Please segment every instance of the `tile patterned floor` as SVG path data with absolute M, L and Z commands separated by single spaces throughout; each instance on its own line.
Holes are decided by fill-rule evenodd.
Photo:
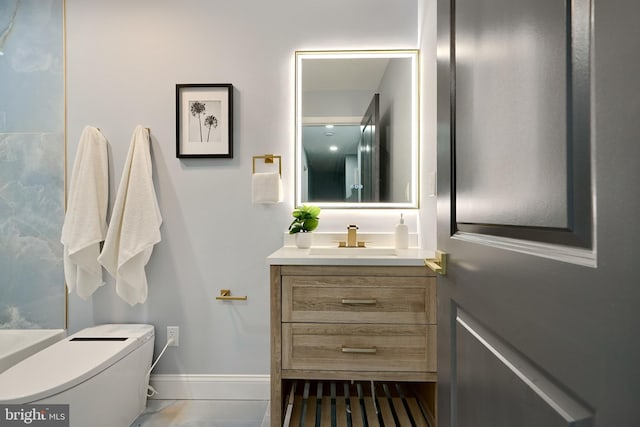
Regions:
M 269 427 L 269 401 L 209 400 L 148 400 L 147 409 L 130 427 Z

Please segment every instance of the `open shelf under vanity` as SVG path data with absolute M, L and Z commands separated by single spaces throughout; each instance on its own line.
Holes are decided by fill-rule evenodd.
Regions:
M 287 383 L 286 405 L 284 411 L 283 427 L 311 426 L 334 427 L 367 427 L 398 426 L 435 427 L 435 417 L 432 411 L 435 397 L 435 384 L 430 385 L 398 382 L 354 381 L 330 381 L 297 380 Z M 424 389 L 430 389 L 429 393 Z

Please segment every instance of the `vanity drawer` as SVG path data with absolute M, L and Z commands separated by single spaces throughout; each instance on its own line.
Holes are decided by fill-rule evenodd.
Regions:
M 396 325 L 374 324 L 311 324 L 290 323 L 282 325 L 282 369 L 303 370 L 406 372 L 436 372 L 436 325 Z
M 430 277 L 368 277 L 314 276 L 282 276 L 282 322 L 375 323 L 428 324 L 436 324 L 435 279 Z

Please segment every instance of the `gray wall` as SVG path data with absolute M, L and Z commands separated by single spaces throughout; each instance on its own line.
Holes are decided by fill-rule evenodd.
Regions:
M 140 0 L 136 1 L 66 0 L 67 22 L 68 163 L 72 164 L 81 130 L 87 123 L 99 127 L 111 143 L 111 186 L 113 199 L 134 128 L 138 123 L 151 128 L 154 178 L 164 222 L 162 229 L 163 241 L 156 246 L 147 268 L 150 294 L 146 303 L 132 308 L 117 298 L 111 279 L 87 302 L 70 295 L 69 307 L 71 331 L 102 322 L 148 322 L 157 326 L 156 352 L 164 343 L 166 325 L 181 326 L 180 347 L 166 353 L 154 372 L 166 374 L 265 374 L 269 372 L 269 300 L 267 255 L 280 246 L 293 208 L 294 108 L 294 50 L 319 49 L 416 48 L 418 37 L 417 20 L 418 0 L 364 0 L 311 2 L 296 0 L 280 0 L 275 2 L 212 0 Z M 179 160 L 175 158 L 175 83 L 232 83 L 235 88 L 234 159 Z M 282 154 L 285 203 L 273 206 L 253 206 L 250 198 L 252 156 L 267 153 Z M 369 231 L 392 231 L 398 212 L 323 212 L 320 231 L 338 231 L 355 220 Z M 234 294 L 249 296 L 248 302 L 222 303 L 214 299 L 220 288 L 231 288 Z M 408 216 L 411 229 L 417 229 L 417 214 Z

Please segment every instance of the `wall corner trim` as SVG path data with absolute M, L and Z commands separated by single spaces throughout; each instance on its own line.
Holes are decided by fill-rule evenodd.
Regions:
M 201 400 L 270 400 L 270 375 L 169 375 L 159 374 L 150 376 L 150 385 L 158 392 L 150 399 Z

